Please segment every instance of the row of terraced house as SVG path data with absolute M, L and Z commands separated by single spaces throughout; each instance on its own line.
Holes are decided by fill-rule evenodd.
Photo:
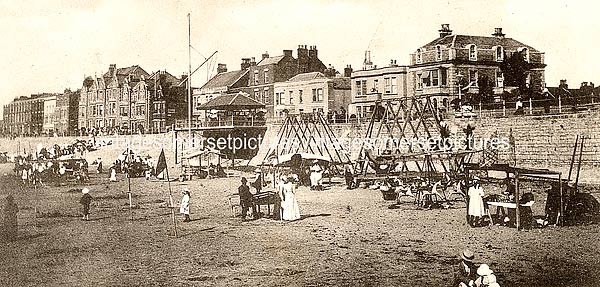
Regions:
M 272 56 L 267 52 L 263 53 L 258 61 L 254 57 L 242 58 L 239 69 L 228 70 L 226 64 L 218 64 L 217 74 L 199 88 L 192 88 L 192 104 L 187 103 L 185 75 L 178 78 L 165 71 L 158 71 L 150 74 L 137 65 L 118 69 L 113 63 L 103 75 L 85 77 L 81 88 L 75 92 L 67 91 L 61 94 L 44 94 L 18 98 L 4 107 L 4 131 L 13 134 L 79 134 L 96 131 L 111 133 L 163 132 L 174 126 L 187 125 L 188 106 L 191 110 L 193 126 L 202 126 L 206 111 L 200 109 L 201 105 L 219 96 L 241 93 L 264 104 L 266 119 L 280 118 L 289 113 L 323 113 L 330 118 L 369 117 L 375 109 L 378 101 L 395 98 L 419 96 L 431 96 L 437 109 L 448 110 L 457 99 L 478 93 L 483 79 L 496 97 L 516 88 L 505 84 L 502 63 L 514 54 L 520 54 L 528 64 L 526 86 L 541 90 L 545 86 L 544 71 L 544 53 L 530 46 L 508 37 L 497 27 L 491 36 L 476 36 L 453 34 L 448 24 L 444 24 L 434 40 L 416 49 L 410 56 L 409 64 L 403 65 L 394 60 L 384 67 L 372 64 L 370 51 L 365 52 L 362 69 L 353 70 L 349 64 L 340 72 L 330 65 L 326 66 L 319 58 L 317 46 L 299 45 L 296 51 L 284 49 L 280 55 Z

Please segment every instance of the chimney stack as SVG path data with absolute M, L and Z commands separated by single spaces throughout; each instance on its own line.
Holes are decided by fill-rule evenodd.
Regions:
M 110 64 L 109 67 L 109 75 L 111 76 L 115 76 L 116 74 L 116 64 Z
M 223 64 L 219 63 L 217 68 L 217 72 L 218 74 L 227 72 L 227 69 L 226 64 Z
M 492 35 L 499 38 L 504 38 L 505 34 L 503 33 L 502 32 L 502 28 L 495 28 L 495 33 L 493 34 Z
M 353 70 L 351 66 L 352 65 L 347 65 L 344 69 L 344 77 L 351 77 L 351 75 L 353 71 Z
M 371 56 L 370 51 L 365 51 L 365 58 L 363 64 L 363 70 L 366 70 L 373 69 L 373 64 L 371 60 Z
M 269 56 L 268 52 L 266 52 L 262 54 L 262 60 L 267 59 L 265 58 L 269 58 Z
M 440 34 L 440 38 L 447 36 L 452 35 L 452 30 L 450 30 L 450 25 L 448 24 L 442 24 L 440 30 L 438 30 Z
M 317 47 L 315 46 L 310 46 L 309 52 L 308 53 L 308 57 L 312 59 L 314 59 L 318 58 L 318 54 Z
M 292 52 L 294 51 L 290 50 L 283 50 L 283 53 L 285 57 L 292 57 Z
M 255 58 L 256 57 L 251 57 L 250 65 L 252 66 L 256 66 L 257 64 Z
M 241 69 L 241 70 L 245 70 L 249 68 L 250 66 L 250 58 L 242 58 Z

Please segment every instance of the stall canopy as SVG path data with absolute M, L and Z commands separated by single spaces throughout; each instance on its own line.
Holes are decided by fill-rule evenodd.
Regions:
M 303 153 L 289 154 L 281 155 L 277 157 L 272 157 L 270 163 L 271 165 L 278 166 L 286 166 L 290 164 L 292 162 L 293 158 L 298 158 L 302 160 L 310 161 L 315 160 L 326 162 L 330 162 L 329 158 L 323 155 L 301 152 Z
M 265 105 L 255 100 L 248 97 L 241 92 L 237 94 L 225 95 L 218 96 L 197 108 L 203 110 L 228 110 L 232 111 L 239 110 L 243 110 L 260 109 L 265 108 Z

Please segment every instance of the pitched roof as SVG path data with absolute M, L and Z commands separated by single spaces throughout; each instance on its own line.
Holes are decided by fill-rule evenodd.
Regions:
M 248 71 L 247 69 L 243 70 L 240 70 L 221 73 L 217 74 L 201 87 L 201 89 L 208 89 L 213 88 L 228 87 L 236 83 L 241 77 L 245 75 Z
M 438 38 L 427 44 L 421 47 L 426 49 L 433 48 L 438 45 L 443 45 L 450 47 L 463 48 L 471 44 L 475 44 L 479 48 L 489 49 L 495 46 L 501 46 L 507 49 L 513 50 L 519 48 L 526 47 L 532 52 L 540 52 L 532 47 L 511 38 L 503 38 L 492 36 L 481 36 L 459 35 L 449 35 L 447 36 Z
M 276 64 L 284 58 L 284 55 L 280 55 L 280 56 L 269 57 L 262 60 L 257 64 L 257 66 L 268 65 L 272 64 Z
M 209 110 L 213 109 L 218 110 L 234 110 L 255 109 L 264 108 L 265 105 L 257 101 L 246 96 L 244 93 L 241 92 L 236 94 L 231 94 L 218 96 L 204 104 L 199 107 L 200 110 Z
M 334 89 L 343 90 L 350 90 L 351 88 L 351 83 L 350 78 L 346 77 L 342 77 L 338 78 L 333 78 L 334 88 Z
M 305 73 L 299 74 L 293 77 L 288 80 L 290 82 L 294 82 L 312 80 L 322 78 L 326 78 L 323 73 L 319 72 L 308 72 L 310 73 Z

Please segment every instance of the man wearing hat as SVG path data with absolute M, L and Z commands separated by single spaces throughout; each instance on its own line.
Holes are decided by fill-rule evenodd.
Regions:
M 477 278 L 475 267 L 473 262 L 474 256 L 473 252 L 466 248 L 460 255 L 461 260 L 459 264 L 455 267 L 454 274 L 454 281 L 452 286 L 459 286 L 464 287 L 469 286 L 473 286 L 474 282 Z
M 92 198 L 89 194 L 89 189 L 87 188 L 83 188 L 82 190 L 82 194 L 83 194 L 80 200 L 80 204 L 82 204 L 83 208 L 83 220 L 89 220 L 89 214 L 90 206 L 92 199 Z
M 252 213 L 254 218 L 256 219 L 257 217 L 257 213 L 256 208 L 253 202 L 253 195 L 250 191 L 250 189 L 248 185 L 247 184 L 247 180 L 244 176 L 241 179 L 241 184 L 238 189 L 238 191 L 240 198 L 240 203 L 242 211 L 242 219 L 245 220 L 247 215 L 248 209 L 252 207 Z

